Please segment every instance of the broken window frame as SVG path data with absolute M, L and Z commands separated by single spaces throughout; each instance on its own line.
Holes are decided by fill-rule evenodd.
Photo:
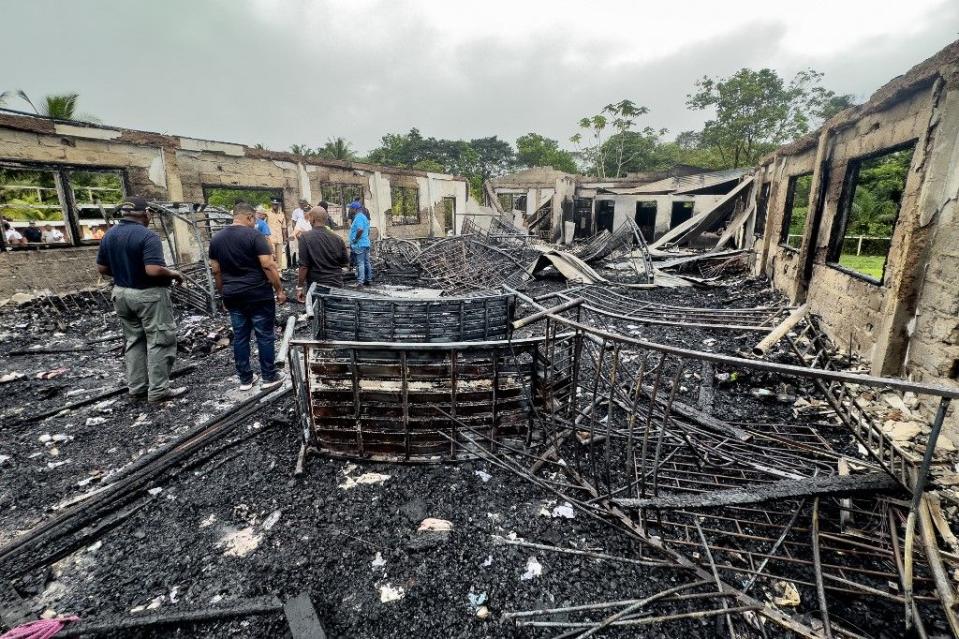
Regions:
M 342 228 L 349 227 L 348 208 L 354 197 L 358 194 L 361 204 L 365 205 L 365 189 L 363 184 L 343 182 L 323 182 L 319 185 L 322 199 L 328 203 L 328 213 L 334 228 Z M 334 207 L 340 207 L 337 212 Z
M 69 178 L 70 172 L 107 173 L 115 173 L 119 177 L 122 190 L 121 199 L 126 197 L 132 192 L 126 167 L 110 166 L 4 160 L 0 160 L 0 167 L 14 170 L 50 172 L 54 174 L 57 196 L 63 216 L 65 242 L 53 244 L 30 244 L 13 246 L 6 243 L 4 236 L 0 233 L 0 249 L 7 250 L 52 250 L 82 246 L 95 246 L 99 244 L 98 239 L 83 239 L 80 229 L 80 220 L 78 207 L 73 196 Z M 105 210 L 106 215 L 110 216 L 113 210 Z
M 422 223 L 421 210 L 419 206 L 419 187 L 406 187 L 392 184 L 390 188 L 391 206 L 387 211 L 387 219 L 390 226 L 410 226 Z M 398 202 L 402 203 L 400 208 L 396 207 Z M 411 205 L 413 209 L 411 213 L 409 209 Z
M 457 213 L 456 208 L 456 200 L 455 196 L 444 196 L 441 201 L 441 203 L 443 210 L 443 220 L 444 230 L 453 230 L 455 233 L 456 223 L 456 217 Z
M 762 182 L 758 196 L 753 233 L 756 236 L 762 237 L 765 233 L 767 221 L 769 196 L 771 188 L 771 182 Z
M 61 187 L 76 215 L 76 228 L 80 244 L 98 244 L 100 240 L 92 236 L 93 225 L 86 225 L 82 222 L 88 220 L 83 215 L 84 210 L 99 210 L 103 221 L 104 232 L 117 221 L 113 214 L 119 204 L 124 201 L 126 195 L 129 191 L 126 187 L 123 172 L 115 169 L 98 169 L 83 167 L 72 167 L 66 170 L 66 179 L 61 182 Z M 100 200 L 87 204 L 77 200 L 77 190 L 86 189 L 92 194 L 92 190 L 106 190 L 113 191 L 117 189 L 98 187 L 75 187 L 71 179 L 75 173 L 98 174 L 113 174 L 118 178 L 120 195 L 116 200 L 105 205 Z M 91 237 L 83 237 L 83 226 L 91 226 Z
M 237 191 L 254 193 L 265 193 L 268 197 L 264 202 L 252 201 L 246 201 L 250 204 L 255 207 L 262 204 L 267 210 L 273 198 L 283 200 L 283 189 L 279 187 L 270 187 L 231 185 L 203 184 L 202 188 L 204 203 L 222 208 L 225 210 L 232 210 L 232 206 L 223 206 L 219 204 L 210 203 L 209 199 L 212 192 L 217 190 L 230 191 Z
M 905 189 L 918 140 L 912 140 L 849 160 L 846 167 L 839 204 L 832 223 L 826 259 L 826 265 L 858 279 L 880 287 L 885 279 L 892 245 L 892 238 L 899 221 L 902 210 L 902 199 L 905 195 Z M 891 224 L 889 245 L 885 253 L 882 273 L 879 279 L 839 263 L 845 239 L 859 178 L 860 169 L 864 163 L 874 159 L 902 151 L 912 149 L 913 154 L 910 160 L 910 166 L 907 170 L 895 216 Z
M 800 239 L 799 246 L 793 247 L 788 244 L 790 234 L 789 232 L 791 224 L 796 193 L 796 186 L 800 179 L 810 177 L 810 196 L 811 191 L 813 172 L 808 171 L 801 173 L 789 176 L 787 182 L 787 187 L 778 242 L 779 247 L 791 252 L 799 253 L 805 242 L 805 233 L 803 233 Z M 810 199 L 807 205 L 806 220 L 808 221 L 811 211 L 812 203 Z

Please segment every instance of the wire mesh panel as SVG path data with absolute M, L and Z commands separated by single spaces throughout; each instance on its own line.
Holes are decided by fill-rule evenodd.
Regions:
M 506 339 L 508 327 L 513 318 L 515 305 L 514 296 L 508 295 L 432 299 L 426 300 L 352 296 L 328 294 L 314 297 L 314 338 L 322 340 L 413 342 L 452 342 Z
M 531 438 L 530 425 L 534 412 L 563 399 L 568 391 L 572 352 L 570 336 L 560 336 L 553 340 L 538 338 L 467 343 L 421 344 L 338 342 L 297 342 L 293 345 L 304 363 L 302 380 L 298 381 L 309 416 L 309 442 L 327 455 L 394 461 L 431 462 L 472 456 L 459 448 L 475 437 L 495 443 L 507 438 Z
M 533 260 L 533 253 L 511 249 L 507 251 L 477 240 L 470 236 L 461 235 L 442 239 L 425 248 L 415 260 L 427 277 L 434 281 L 447 292 L 459 293 L 465 290 L 486 290 L 498 287 L 505 282 L 515 286 L 525 283 L 530 277 L 527 269 Z

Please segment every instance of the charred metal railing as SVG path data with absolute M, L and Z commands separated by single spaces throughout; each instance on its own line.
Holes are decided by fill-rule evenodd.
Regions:
M 439 240 L 424 248 L 415 261 L 427 277 L 435 282 L 446 291 L 454 294 L 461 293 L 465 290 L 491 290 L 503 284 L 520 287 L 531 278 L 527 270 L 531 262 L 525 262 L 515 256 L 513 251 L 508 251 L 481 241 L 472 236 L 460 235 Z
M 594 263 L 604 259 L 619 257 L 627 260 L 635 274 L 639 279 L 639 283 L 652 283 L 654 278 L 654 270 L 647 243 L 636 223 L 630 218 L 626 218 L 620 226 L 612 233 L 604 230 L 588 239 L 583 243 L 573 248 L 570 252 L 580 259 L 588 263 Z
M 829 381 L 815 380 L 823 397 L 833 409 L 840 420 L 846 425 L 856 438 L 877 461 L 906 488 L 916 480 L 913 474 L 922 459 L 901 446 L 885 432 L 859 396 L 860 392 L 855 382 L 836 380 Z M 836 350 L 820 328 L 815 317 L 807 315 L 796 337 L 787 334 L 786 338 L 792 351 L 802 364 L 814 368 L 838 370 Z
M 210 241 L 216 232 L 232 223 L 232 216 L 228 211 L 204 204 L 168 202 L 150 202 L 149 207 L 153 214 L 150 226 L 158 232 L 164 245 L 164 251 L 167 261 L 184 275 L 183 285 L 171 287 L 171 295 L 175 302 L 212 315 L 217 312 L 218 296 L 208 257 L 208 249 Z
M 665 325 L 745 331 L 768 332 L 788 308 L 784 306 L 769 306 L 746 308 L 710 308 L 677 306 L 644 301 L 637 299 L 618 291 L 615 287 L 593 285 L 575 287 L 540 297 L 536 301 L 541 301 L 554 297 L 564 300 L 584 298 L 583 308 L 590 312 L 607 318 L 640 324 Z
M 487 457 L 557 494 L 587 513 L 602 515 L 675 563 L 734 597 L 729 609 L 740 606 L 801 636 L 860 636 L 877 632 L 882 624 L 870 626 L 866 619 L 900 618 L 906 609 L 906 625 L 924 636 L 948 627 L 956 631 L 955 595 L 931 527 L 923 494 L 929 459 L 950 400 L 959 395 L 959 390 L 927 384 L 701 352 L 644 341 L 593 328 L 581 321 L 578 299 L 549 310 L 516 293 L 537 309 L 548 333 L 572 329 L 576 365 L 570 392 L 554 413 L 539 416 L 544 443 L 524 453 L 538 458 L 532 465 L 507 461 L 487 451 Z M 830 423 L 727 421 L 696 407 L 690 397 L 708 380 L 695 381 L 705 362 L 725 370 L 789 379 L 798 384 L 837 383 L 912 392 L 940 404 L 923 462 L 906 473 L 915 479 L 902 486 L 902 475 L 880 459 L 863 459 L 845 452 L 854 441 L 845 425 Z M 731 633 L 741 636 L 760 636 L 755 615 L 721 613 Z M 774 608 L 758 600 L 764 592 L 780 603 Z M 817 626 L 792 611 L 813 615 Z M 737 402 L 757 401 L 747 394 Z
M 377 240 L 373 243 L 370 257 L 378 271 L 385 271 L 394 276 L 402 277 L 415 278 L 419 276 L 419 268 L 414 263 L 421 250 L 420 245 L 415 241 L 409 239 L 388 237 Z
M 574 356 L 570 335 L 555 335 L 552 339 L 538 338 L 476 342 L 418 343 L 292 341 L 290 354 L 298 405 L 306 444 L 329 456 L 390 461 L 425 462 L 459 459 L 476 455 L 466 443 L 475 436 L 498 444 L 512 437 L 529 444 L 534 433 L 530 427 L 534 415 L 541 410 L 552 410 L 567 397 Z
M 408 299 L 372 296 L 349 296 L 326 294 L 313 296 L 313 337 L 320 340 L 415 342 L 453 342 L 506 339 L 515 309 L 515 297 L 508 295 L 465 297 L 446 297 L 435 299 Z

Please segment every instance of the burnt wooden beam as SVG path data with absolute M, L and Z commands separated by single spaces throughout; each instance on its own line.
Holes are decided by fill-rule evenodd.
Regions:
M 888 493 L 900 490 L 899 484 L 886 473 L 877 472 L 868 474 L 852 475 L 837 475 L 833 476 L 783 480 L 765 484 L 748 486 L 699 494 L 674 494 L 651 498 L 633 499 L 626 498 L 610 500 L 617 505 L 632 509 L 650 508 L 667 509 L 682 509 L 750 504 L 787 498 L 847 495 L 854 493 Z

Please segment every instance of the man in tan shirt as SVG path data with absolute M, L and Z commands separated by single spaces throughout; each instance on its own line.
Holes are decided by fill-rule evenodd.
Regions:
M 287 267 L 285 252 L 285 248 L 287 239 L 287 222 L 285 214 L 281 207 L 283 202 L 279 199 L 275 198 L 271 200 L 271 209 L 267 214 L 266 219 L 271 231 L 269 238 L 273 252 L 275 262 L 281 270 Z

